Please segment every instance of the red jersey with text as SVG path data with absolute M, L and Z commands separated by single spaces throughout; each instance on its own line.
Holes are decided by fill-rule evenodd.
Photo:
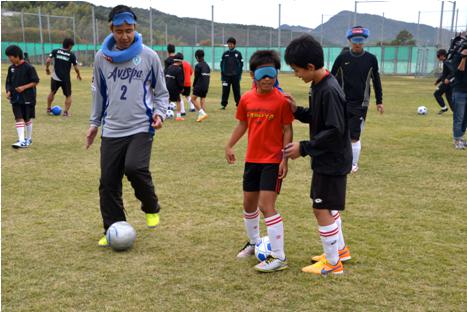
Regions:
M 270 93 L 264 94 L 258 94 L 255 88 L 247 92 L 242 96 L 237 109 L 236 118 L 241 121 L 246 121 L 248 125 L 248 143 L 246 157 L 245 161 L 255 163 L 280 163 L 282 159 L 283 137 L 283 126 L 293 123 L 294 117 L 286 98 L 283 93 L 275 88 Z
M 193 70 L 191 66 L 187 61 L 184 61 L 182 62 L 184 74 L 184 86 L 187 87 L 191 87 L 191 75 L 193 74 Z

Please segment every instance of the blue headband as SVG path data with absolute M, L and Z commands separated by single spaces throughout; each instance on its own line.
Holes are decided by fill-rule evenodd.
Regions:
M 274 79 L 277 77 L 277 69 L 271 66 L 266 66 L 268 67 L 261 67 L 255 70 L 254 73 L 254 78 L 257 82 L 258 81 L 266 77 L 268 77 Z
M 112 19 L 112 25 L 117 26 L 119 26 L 125 23 L 132 25 L 136 24 L 136 20 L 134 14 L 133 14 L 130 12 L 124 12 L 122 13 L 116 14 Z

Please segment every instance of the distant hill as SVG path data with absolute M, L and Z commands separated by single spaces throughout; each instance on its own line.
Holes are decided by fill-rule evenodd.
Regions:
M 77 1 L 49 1 L 45 2 L 33 1 L 5 1 L 1 3 L 2 9 L 2 41 L 22 41 L 19 15 L 12 15 L 12 12 L 22 12 L 37 13 L 40 6 L 42 14 L 70 16 L 75 16 L 77 31 L 76 35 L 78 43 L 93 43 L 91 9 L 93 4 Z M 153 44 L 165 45 L 166 41 L 165 30 L 167 24 L 167 41 L 180 45 L 211 45 L 211 21 L 194 18 L 182 18 L 153 9 Z M 332 17 L 322 26 L 312 29 L 300 26 L 281 25 L 281 46 L 286 46 L 289 41 L 303 33 L 311 33 L 319 40 L 321 36 L 321 27 L 323 27 L 323 44 L 328 45 L 334 45 L 341 46 L 346 45 L 345 33 L 353 20 L 353 12 L 343 11 Z M 221 23 L 215 22 L 215 46 L 223 45 L 229 36 L 236 37 L 238 46 L 248 46 L 277 47 L 277 29 L 261 26 Z M 381 40 L 381 26 L 384 20 L 384 34 L 383 41 L 392 41 L 402 29 L 408 30 L 415 38 L 417 31 L 417 24 L 398 21 L 371 14 L 358 14 L 358 24 L 370 29 L 370 43 L 375 43 Z M 73 34 L 70 20 L 50 18 L 50 41 L 55 42 L 61 42 L 64 36 Z M 99 42 L 109 33 L 107 22 L 107 18 L 110 8 L 99 6 L 94 6 L 97 23 Z M 25 15 L 26 42 L 38 42 L 40 37 L 38 27 L 37 16 Z M 133 8 L 138 17 L 138 30 L 143 36 L 145 42 L 149 45 L 149 14 L 148 10 Z M 419 31 L 419 38 L 422 45 L 434 45 L 436 41 L 437 29 L 430 26 L 420 24 Z M 44 16 L 42 20 L 44 37 L 44 41 L 48 43 L 49 37 L 47 31 L 47 21 Z M 449 32 L 444 30 L 443 35 L 447 42 L 449 38 Z
M 393 40 L 401 30 L 408 30 L 415 38 L 417 33 L 417 24 L 404 22 L 386 18 L 378 15 L 366 14 L 357 14 L 357 24 L 365 27 L 370 30 L 370 35 L 369 42 L 374 44 L 381 41 L 388 42 Z M 327 41 L 340 45 L 345 45 L 347 41 L 345 37 L 346 30 L 351 26 L 353 22 L 354 12 L 348 11 L 342 11 L 330 18 L 327 22 L 323 24 L 324 36 Z M 432 46 L 436 44 L 437 36 L 438 32 L 436 28 L 423 24 L 419 24 L 419 45 L 425 45 Z M 449 31 L 443 30 L 444 45 L 448 44 L 450 37 Z M 321 25 L 312 30 L 312 34 L 318 37 L 321 33 Z

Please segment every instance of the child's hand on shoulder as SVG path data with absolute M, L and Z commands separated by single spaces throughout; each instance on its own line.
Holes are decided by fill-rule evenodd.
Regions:
M 292 95 L 286 93 L 284 94 L 287 100 L 287 102 L 288 102 L 292 112 L 295 113 L 297 109 L 297 106 L 295 100 Z

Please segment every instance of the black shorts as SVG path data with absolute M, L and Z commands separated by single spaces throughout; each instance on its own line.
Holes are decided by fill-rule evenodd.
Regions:
M 208 91 L 209 90 L 205 89 L 194 88 L 193 91 L 193 95 L 201 98 L 206 98 Z
M 52 78 L 51 81 L 51 91 L 55 94 L 60 87 L 62 88 L 63 94 L 66 97 L 71 96 L 72 93 L 71 88 L 71 81 L 57 81 Z
M 281 186 L 282 180 L 278 178 L 279 164 L 259 163 L 252 163 L 246 162 L 245 166 L 243 178 L 243 191 L 247 192 L 270 191 L 274 191 L 279 194 Z
M 176 90 L 170 90 L 169 88 L 168 92 L 169 90 L 169 101 L 172 102 L 180 102 L 181 98 L 180 97 L 180 91 Z
M 180 93 L 185 96 L 189 96 L 191 92 L 191 86 L 184 86 L 183 91 Z
M 351 140 L 359 141 L 361 133 L 362 132 L 367 113 L 368 109 L 368 107 L 364 107 L 360 106 L 355 107 L 351 105 L 348 105 L 347 108 L 348 122 L 350 133 Z
M 311 197 L 313 204 L 313 208 L 319 209 L 340 210 L 344 210 L 345 208 L 346 185 L 347 175 L 337 176 L 324 175 L 316 173 L 313 173 L 311 185 L 310 197 Z
M 24 121 L 28 121 L 33 118 L 35 118 L 35 105 L 33 104 L 12 104 L 12 108 L 14 115 L 15 119 L 23 119 Z

